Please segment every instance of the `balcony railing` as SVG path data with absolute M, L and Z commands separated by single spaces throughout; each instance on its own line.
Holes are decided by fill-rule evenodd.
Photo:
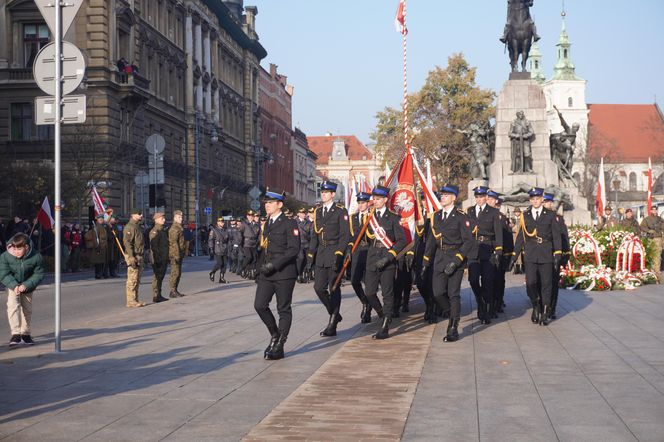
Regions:
M 135 86 L 147 90 L 149 90 L 150 81 L 144 77 L 139 74 L 133 73 L 132 74 L 124 72 L 114 72 L 115 76 L 115 81 L 122 85 L 131 86 Z
M 11 68 L 7 69 L 0 69 L 0 81 L 8 82 L 19 81 L 34 81 L 32 70 L 32 68 Z

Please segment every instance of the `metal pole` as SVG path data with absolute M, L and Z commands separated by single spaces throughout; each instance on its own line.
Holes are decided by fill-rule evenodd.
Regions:
M 196 227 L 194 232 L 195 238 L 195 256 L 198 256 L 199 244 L 199 236 L 197 231 L 199 223 L 199 181 L 200 177 L 199 170 L 199 145 L 200 141 L 199 124 L 199 115 L 197 111 L 195 114 L 195 168 L 196 172 L 195 193 L 195 223 Z
M 55 328 L 54 332 L 55 342 L 54 352 L 61 352 L 61 237 L 61 132 L 62 102 L 62 7 L 59 0 L 55 4 L 55 95 L 54 99 L 55 103 L 54 150 L 55 160 L 55 247 L 54 253 L 55 257 Z
M 154 164 L 154 214 L 158 213 L 157 212 L 157 137 L 155 137 L 154 140 L 153 158 Z

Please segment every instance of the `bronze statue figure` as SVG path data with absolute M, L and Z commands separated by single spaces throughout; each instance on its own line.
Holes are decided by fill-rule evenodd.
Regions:
M 509 134 L 512 144 L 511 150 L 512 160 L 512 164 L 511 169 L 513 173 L 532 173 L 532 153 L 531 144 L 535 137 L 533 129 L 530 122 L 526 119 L 523 111 L 518 111 L 516 115 L 517 117 L 511 124 Z
M 536 31 L 536 26 L 530 15 L 530 9 L 533 5 L 533 0 L 508 0 L 508 11 L 507 22 L 505 26 L 503 35 L 499 40 L 508 46 L 510 61 L 512 72 L 516 72 L 519 55 L 521 57 L 522 72 L 526 72 L 526 65 L 532 42 L 540 39 Z
M 576 135 L 580 127 L 579 123 L 573 123 L 571 127 L 565 120 L 558 108 L 554 106 L 564 130 L 562 132 L 550 135 L 550 139 L 551 159 L 557 164 L 559 171 L 559 175 L 561 179 L 574 181 L 571 174 L 573 163 L 573 156 L 575 152 L 576 143 Z
M 479 124 L 471 123 L 466 131 L 457 129 L 457 131 L 467 136 L 470 143 L 470 149 L 473 157 L 472 162 L 470 165 L 470 172 L 472 179 L 488 179 L 487 167 L 489 163 L 490 149 L 488 145 L 488 138 L 492 128 L 486 129 L 480 128 Z

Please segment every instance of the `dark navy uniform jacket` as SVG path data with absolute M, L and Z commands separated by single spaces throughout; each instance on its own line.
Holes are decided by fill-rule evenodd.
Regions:
M 323 207 L 317 207 L 314 213 L 313 226 L 313 230 L 308 253 L 311 257 L 315 257 L 315 265 L 319 267 L 334 267 L 336 262 L 336 256 L 343 256 L 346 247 L 350 240 L 350 236 L 349 217 L 346 209 L 342 206 L 338 204 L 333 204 L 324 218 L 323 215 Z
M 355 242 L 362 228 L 362 223 L 360 219 L 360 212 L 353 214 L 350 218 L 350 230 L 351 236 L 348 245 L 352 246 Z M 360 250 L 366 250 L 368 246 L 368 240 L 365 234 L 365 237 L 361 239 L 356 249 L 356 253 Z M 369 215 L 371 211 L 367 211 L 363 214 L 365 220 Z
M 475 247 L 468 258 L 472 260 L 488 260 L 495 251 L 500 251 L 502 254 L 503 246 L 503 228 L 500 211 L 498 209 L 491 207 L 487 204 L 480 212 L 478 217 L 476 213 L 476 206 L 469 207 L 467 211 L 467 215 L 471 222 L 473 235 L 476 241 Z
M 562 243 L 559 220 L 557 220 L 558 215 L 553 212 L 542 207 L 540 208 L 541 212 L 537 221 L 533 218 L 532 207 L 530 207 L 523 212 L 519 221 L 520 223 L 515 243 L 515 255 L 519 255 L 523 250 L 524 254 L 524 262 L 541 264 L 554 262 L 554 255 L 561 255 L 562 251 Z
M 296 221 L 286 218 L 282 212 L 277 219 L 268 227 L 269 221 L 264 224 L 259 237 L 259 244 L 260 248 L 258 258 L 258 267 L 270 262 L 275 266 L 276 272 L 269 276 L 259 275 L 259 278 L 265 279 L 271 281 L 276 281 L 288 279 L 295 279 L 297 275 L 296 259 L 300 249 L 300 241 L 299 230 Z
M 386 235 L 393 244 L 388 250 L 375 235 L 370 223 L 365 233 L 365 237 L 369 244 L 369 248 L 367 256 L 367 266 L 368 268 L 377 261 L 382 258 L 390 255 L 395 259 L 388 265 L 393 265 L 399 252 L 406 246 L 407 242 L 404 230 L 400 223 L 400 216 L 384 207 L 382 217 L 378 211 L 374 212 L 374 216 L 380 227 L 384 229 Z
M 425 267 L 434 264 L 434 270 L 442 272 L 445 266 L 450 262 L 456 258 L 459 262 L 463 262 L 475 248 L 475 241 L 472 234 L 471 223 L 467 215 L 457 209 L 452 209 L 447 218 L 443 222 L 443 209 L 432 214 L 431 228 L 427 236 L 425 250 L 423 258 Z

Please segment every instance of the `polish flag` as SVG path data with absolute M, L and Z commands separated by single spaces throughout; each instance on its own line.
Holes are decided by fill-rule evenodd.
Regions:
M 417 222 L 421 217 L 415 194 L 415 188 L 412 149 L 408 146 L 407 151 L 393 168 L 393 172 L 390 177 L 386 179 L 385 186 L 390 188 L 390 198 L 387 206 L 401 217 L 400 223 L 403 228 L 406 235 L 407 243 L 409 243 L 413 240 L 415 233 L 415 227 Z
M 37 219 L 44 230 L 50 230 L 54 227 L 55 223 L 54 219 L 52 218 L 50 205 L 47 197 L 45 197 L 42 204 L 40 209 L 37 215 Z
M 348 207 L 347 205 L 347 210 L 349 214 L 353 214 L 358 211 L 357 206 L 357 187 L 354 175 L 352 178 L 351 191 L 349 202 Z
M 395 20 L 395 27 L 397 31 L 403 35 L 406 35 L 408 32 L 406 25 L 406 9 L 405 0 L 400 0 L 397 10 Z
M 648 180 L 647 196 L 646 209 L 646 213 L 650 213 L 650 210 L 652 206 L 652 171 L 651 160 L 649 156 Z
M 424 196 L 424 202 L 427 214 L 428 215 L 442 209 L 442 205 L 434 192 L 433 182 L 431 172 L 430 162 L 427 158 L 426 167 L 426 177 L 423 173 L 415 157 L 413 155 L 413 159 L 417 172 L 420 183 Z
M 595 204 L 596 212 L 598 217 L 602 216 L 604 212 L 604 208 L 606 207 L 606 190 L 604 170 L 603 159 L 602 156 L 598 173 L 598 183 L 597 187 Z

